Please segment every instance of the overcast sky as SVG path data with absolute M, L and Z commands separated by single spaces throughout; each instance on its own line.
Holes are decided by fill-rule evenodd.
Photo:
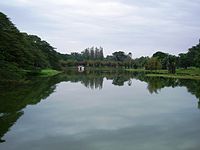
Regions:
M 115 51 L 122 50 L 126 52 L 132 52 L 134 57 L 138 57 L 142 55 L 146 56 L 150 56 L 155 52 L 159 50 L 169 53 L 176 54 L 187 51 L 187 49 L 193 45 L 197 44 L 200 37 L 200 0 L 0 0 L 0 11 L 8 15 L 8 16 L 19 29 L 30 34 L 36 34 L 56 48 L 60 53 L 69 53 L 73 51 L 79 51 L 79 52 L 88 47 L 95 46 L 103 46 L 105 54 L 110 54 Z

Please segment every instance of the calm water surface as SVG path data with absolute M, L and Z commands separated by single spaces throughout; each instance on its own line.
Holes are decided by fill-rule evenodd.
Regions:
M 198 108 L 200 93 L 200 81 L 184 80 L 157 78 L 147 78 L 142 75 L 119 72 L 92 72 L 79 74 L 75 73 L 65 74 L 50 78 L 32 79 L 29 83 L 23 84 L 2 84 L 0 90 L 0 150 L 67 150 L 161 150 L 200 150 L 200 111 Z

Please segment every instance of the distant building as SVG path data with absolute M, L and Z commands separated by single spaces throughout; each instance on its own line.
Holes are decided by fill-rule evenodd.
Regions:
M 78 72 L 84 72 L 85 68 L 84 66 L 80 65 L 78 67 Z

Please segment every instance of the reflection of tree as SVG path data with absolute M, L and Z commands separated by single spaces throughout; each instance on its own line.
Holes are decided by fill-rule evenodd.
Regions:
M 200 106 L 200 81 L 198 80 L 180 80 L 180 82 L 179 86 L 183 86 L 187 88 L 188 92 L 189 92 L 194 95 L 199 99 L 198 106 L 199 108 Z
M 138 80 L 146 82 L 148 84 L 147 89 L 148 89 L 150 93 L 158 93 L 162 88 L 167 87 L 172 87 L 183 86 L 187 88 L 189 92 L 196 96 L 196 97 L 200 99 L 200 81 L 192 80 L 177 79 L 158 77 L 148 77 L 143 73 L 129 72 L 121 70 L 109 70 L 105 71 L 99 70 L 92 70 L 94 71 L 89 70 L 89 71 L 82 73 L 78 73 L 74 71 L 70 71 L 65 74 L 62 75 L 62 79 L 59 81 L 63 81 L 80 82 L 85 86 L 92 89 L 97 89 L 97 88 L 101 89 L 103 86 L 103 79 L 105 78 L 113 81 L 112 84 L 120 86 L 123 86 L 125 82 L 128 82 L 129 87 L 132 84 L 131 81 L 132 78 L 138 79 Z
M 103 71 L 101 70 L 92 70 L 82 73 L 72 72 L 74 71 L 67 72 L 66 77 L 65 75 L 65 80 L 68 80 L 72 82 L 80 82 L 85 86 L 92 89 L 102 89 L 103 85 L 103 79 L 105 78 L 113 80 L 113 82 L 111 82 L 115 85 L 122 86 L 124 85 L 124 82 L 129 81 L 133 75 L 128 72 L 120 70 Z
M 194 95 L 198 98 L 200 98 L 200 81 L 198 80 L 180 80 L 180 84 L 178 85 L 183 86 L 185 86 L 187 88 L 188 92 L 189 92 Z
M 112 84 L 120 86 L 123 86 L 125 84 L 123 83 L 129 80 L 125 77 L 123 76 L 118 76 L 114 78 L 113 77 L 113 81 Z
M 4 135 L 7 131 L 8 132 L 9 129 L 17 120 L 23 113 L 24 112 L 16 112 L 12 113 L 8 113 L 4 114 L 0 117 L 0 143 L 3 142 L 5 142 L 5 140 L 1 139 Z
M 138 79 L 142 81 L 144 81 L 148 83 L 147 89 L 148 89 L 150 93 L 156 93 L 163 88 L 168 87 L 178 87 L 176 86 L 182 87 L 186 87 L 188 91 L 189 92 L 197 97 L 199 100 L 198 104 L 200 104 L 200 81 L 198 80 L 194 80 L 178 79 L 167 78 L 157 77 L 149 77 L 141 76 L 137 76 Z M 198 107 L 200 107 L 199 105 Z
M 119 86 L 123 86 L 126 81 L 130 87 L 131 83 L 131 79 L 134 78 L 147 83 L 148 85 L 147 87 L 150 93 L 158 93 L 158 91 L 165 87 L 171 87 L 182 86 L 187 88 L 188 92 L 194 95 L 200 100 L 200 81 L 171 79 L 154 77 L 146 77 L 143 73 L 138 73 L 128 72 L 120 70 L 97 71 L 93 71 L 89 71 L 81 73 L 77 73 L 76 71 L 70 71 L 65 74 L 61 74 L 57 76 L 49 78 L 41 78 L 31 79 L 28 83 L 20 84 L 10 84 L 0 83 L 0 142 L 5 142 L 2 138 L 4 135 L 23 113 L 22 109 L 29 105 L 35 105 L 43 99 L 47 98 L 50 94 L 54 92 L 57 83 L 64 81 L 79 82 L 88 88 L 95 89 L 103 89 L 103 84 L 104 78 L 109 79 L 107 80 L 112 80 L 112 84 Z
M 148 89 L 150 93 L 158 93 L 158 91 L 165 87 L 174 87 L 178 85 L 176 84 L 178 84 L 176 79 L 172 79 L 160 78 L 155 78 L 149 77 L 149 79 L 148 77 L 146 81 L 148 84 L 147 89 Z
M 81 83 L 87 87 L 93 89 L 98 89 L 96 88 L 102 89 L 103 85 L 103 78 L 86 78 L 82 80 Z
M 114 81 L 111 83 L 118 86 L 123 86 L 125 82 L 129 81 L 128 82 L 129 87 L 132 83 L 131 82 L 131 78 L 135 77 L 132 75 L 134 74 L 124 71 L 121 71 L 117 72 L 113 73 L 115 74 L 110 74 L 109 77 L 105 76 L 108 78 Z
M 43 79 L 42 78 L 38 79 L 33 79 L 33 81 L 29 81 L 28 83 L 18 83 L 0 84 L 0 142 L 4 142 L 5 141 L 1 139 L 4 135 L 23 113 L 22 109 L 26 107 L 28 105 L 32 105 L 36 104 L 47 97 L 54 91 L 55 87 L 56 82 L 58 81 L 53 78 L 47 78 Z
M 103 85 L 103 80 L 104 76 L 98 72 L 94 71 L 92 72 L 88 72 L 78 73 L 75 71 L 71 71 L 64 74 L 63 75 L 63 80 L 66 81 L 77 82 L 81 82 L 85 87 L 93 89 L 102 89 Z

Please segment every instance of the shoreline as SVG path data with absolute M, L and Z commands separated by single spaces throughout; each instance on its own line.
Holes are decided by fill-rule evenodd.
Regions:
M 200 80 L 200 68 L 190 68 L 186 69 L 177 69 L 175 74 L 169 74 L 167 70 L 153 70 L 137 69 L 126 69 L 127 71 L 132 72 L 138 72 L 145 73 L 145 76 L 150 77 L 157 77 L 170 78 L 181 79 L 185 79 Z

